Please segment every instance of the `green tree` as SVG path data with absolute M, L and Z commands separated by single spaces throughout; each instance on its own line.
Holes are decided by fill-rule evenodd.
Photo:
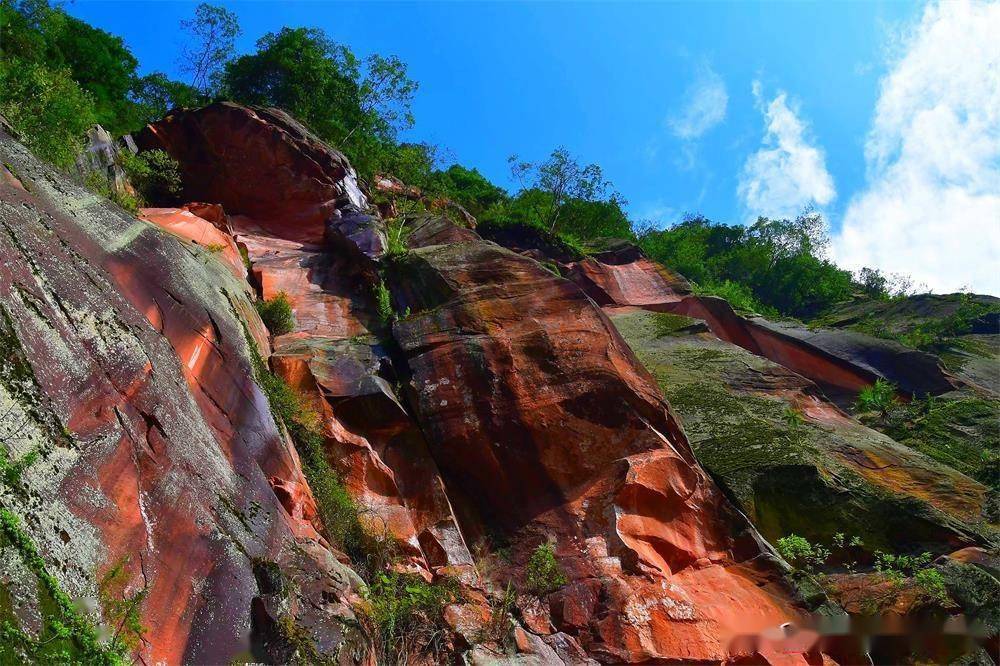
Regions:
M 438 160 L 438 147 L 427 143 L 402 143 L 387 152 L 386 156 L 380 165 L 380 169 L 386 174 L 394 176 L 407 185 L 416 187 L 428 193 L 430 189 L 435 167 Z
M 155 72 L 139 79 L 133 84 L 132 97 L 136 105 L 136 116 L 140 124 L 157 120 L 163 117 L 174 108 L 185 107 L 196 107 L 207 103 L 208 99 L 197 89 L 187 84 L 169 79 L 166 75 L 160 72 Z
M 133 108 L 127 96 L 134 81 L 138 62 L 120 38 L 98 29 L 58 11 L 59 21 L 54 22 L 56 28 L 52 33 L 50 47 L 50 61 L 69 68 L 72 78 L 93 97 L 98 122 L 114 134 L 128 130 L 133 120 Z
M 537 197 L 531 203 L 538 224 L 554 233 L 560 230 L 560 222 L 569 205 L 574 202 L 604 203 L 611 209 L 619 209 L 625 202 L 604 177 L 602 169 L 596 164 L 582 165 L 564 148 L 560 147 L 552 151 L 548 159 L 540 163 L 522 162 L 514 154 L 508 159 L 512 174 L 521 186 L 521 193 L 537 189 L 548 197 Z M 564 223 L 563 227 L 571 226 L 572 222 Z
M 505 190 L 495 185 L 486 178 L 476 169 L 469 169 L 457 164 L 452 164 L 447 170 L 434 172 L 431 176 L 427 187 L 432 193 L 447 197 L 455 201 L 464 207 L 475 216 L 479 217 L 487 210 L 509 200 L 509 196 Z
M 136 78 L 137 61 L 121 39 L 70 16 L 60 9 L 51 7 L 46 0 L 4 0 L 0 5 L 0 54 L 9 71 L 23 68 L 38 72 L 37 65 L 49 70 L 48 79 L 60 78 L 56 71 L 67 70 L 67 77 L 88 93 L 94 110 L 88 117 L 91 123 L 98 122 L 111 132 L 118 133 L 131 129 L 136 121 L 136 108 L 129 95 Z M 25 72 L 19 75 L 23 79 L 29 75 Z
M 235 53 L 235 41 L 242 33 L 236 14 L 222 7 L 204 3 L 197 5 L 193 19 L 181 21 L 181 27 L 190 37 L 185 43 L 180 60 L 181 70 L 191 76 L 191 86 L 207 96 L 217 92 L 225 64 L 231 60 Z
M 41 157 L 62 168 L 70 167 L 82 149 L 85 132 L 96 120 L 92 97 L 71 78 L 68 68 L 50 69 L 41 64 L 12 59 L 0 62 L 0 111 L 23 137 L 26 144 Z
M 890 412 L 897 403 L 897 387 L 892 383 L 882 378 L 878 378 L 872 385 L 864 388 L 860 391 L 854 408 L 860 412 L 876 412 L 883 421 L 887 419 Z
M 728 281 L 748 287 L 756 301 L 789 315 L 808 317 L 837 302 L 851 298 L 854 286 L 851 274 L 838 268 L 824 257 L 828 241 L 823 220 L 816 214 L 808 212 L 793 220 L 775 220 L 760 218 L 750 227 L 717 224 L 701 216 L 690 217 L 678 225 L 662 230 L 647 227 L 639 231 L 639 244 L 649 255 L 701 285 L 723 284 Z
M 238 102 L 281 107 L 308 125 L 319 135 L 345 151 L 359 171 L 370 176 L 386 161 L 395 145 L 396 132 L 412 125 L 410 104 L 417 85 L 407 77 L 405 65 L 397 59 L 373 55 L 362 63 L 348 48 L 329 39 L 321 29 L 284 28 L 279 32 L 265 34 L 257 43 L 257 52 L 237 58 L 226 66 L 224 85 L 229 95 Z

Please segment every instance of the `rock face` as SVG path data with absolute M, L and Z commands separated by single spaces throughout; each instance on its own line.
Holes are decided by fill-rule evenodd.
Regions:
M 343 478 L 372 530 L 387 530 L 410 569 L 429 575 L 443 567 L 453 571 L 471 570 L 472 558 L 457 526 L 434 461 L 427 452 L 422 433 L 390 387 L 396 376 L 386 346 L 378 339 L 385 329 L 377 314 L 372 290 L 378 281 L 374 259 L 381 254 L 385 238 L 375 220 L 358 210 L 366 202 L 353 183 L 353 171 L 344 157 L 317 140 L 280 111 L 216 104 L 195 112 L 172 115 L 149 128 L 139 139 L 140 145 L 158 145 L 180 160 L 185 182 L 200 197 L 225 203 L 235 241 L 243 247 L 264 300 L 283 292 L 291 302 L 296 322 L 294 330 L 274 340 L 273 369 L 294 387 L 312 398 L 321 411 L 328 459 Z M 196 135 L 199 148 L 190 153 Z
M 783 322 L 771 322 L 759 317 L 746 318 L 736 314 L 725 300 L 711 297 L 689 297 L 657 309 L 703 319 L 719 337 L 789 368 L 821 385 L 831 397 L 848 403 L 862 389 L 881 377 L 897 385 L 904 395 L 936 395 L 955 389 L 960 383 L 945 370 L 933 355 L 904 347 L 898 343 L 850 331 L 832 331 L 808 328 L 799 324 Z
M 601 311 L 574 285 L 549 273 L 535 262 L 478 240 L 416 249 L 394 268 L 393 288 L 399 304 L 413 313 L 393 327 L 412 373 L 413 403 L 449 486 L 459 491 L 474 518 L 470 533 L 485 528 L 520 536 L 515 547 L 525 557 L 539 541 L 552 537 L 572 582 L 550 598 L 556 628 L 576 635 L 592 656 L 617 663 L 657 659 L 724 660 L 729 650 L 722 636 L 760 629 L 796 617 L 771 569 L 749 561 L 762 553 L 747 524 L 733 511 L 694 459 L 682 433 L 656 387 Z
M 147 129 L 138 144 L 163 148 L 180 161 L 191 196 L 224 204 L 264 299 L 285 291 L 296 315 L 296 329 L 275 339 L 272 366 L 293 385 L 321 399 L 327 454 L 356 500 L 392 534 L 409 569 L 437 577 L 447 570 L 474 581 L 469 543 L 498 538 L 512 545 L 514 573 L 524 567 L 534 548 L 549 535 L 571 583 L 543 604 L 554 634 L 602 660 L 635 662 L 651 659 L 726 660 L 730 637 L 800 617 L 766 548 L 699 467 L 659 390 L 601 312 L 574 283 L 556 277 L 532 261 L 482 241 L 475 232 L 434 216 L 408 221 L 410 253 L 398 262 L 381 258 L 379 221 L 364 217 L 343 195 L 348 170 L 329 149 L 287 129 L 290 121 L 270 111 L 215 105 L 199 111 L 174 114 Z M 388 347 L 372 293 L 384 271 L 397 311 L 411 314 L 393 325 Z M 292 198 L 273 196 L 284 188 L 261 184 L 295 180 Z M 257 183 L 253 197 L 242 196 L 249 182 Z M 323 175 L 314 173 L 317 162 L 328 165 Z
M 119 162 L 120 155 L 123 148 L 116 144 L 111 134 L 98 124 L 88 129 L 84 151 L 76 160 L 76 170 L 85 180 L 94 179 L 100 183 L 105 183 L 110 190 L 120 195 L 136 196 L 136 193 Z M 135 149 L 133 145 L 127 143 L 124 150 L 129 150 L 134 153 Z
M 220 103 L 170 114 L 136 137 L 141 149 L 163 149 L 180 162 L 188 205 L 144 210 L 137 221 L 42 166 L 5 135 L 0 190 L 0 338 L 15 351 L 0 369 L 0 428 L 29 423 L 28 438 L 3 447 L 0 507 L 18 514 L 49 568 L 72 596 L 98 598 L 97 622 L 120 623 L 106 589 L 109 571 L 125 571 L 122 599 L 141 598 L 141 622 L 150 629 L 130 647 L 147 663 L 311 662 L 372 663 L 381 649 L 365 584 L 390 571 L 458 591 L 434 621 L 436 653 L 415 644 L 409 661 L 486 663 L 855 663 L 865 650 L 820 642 L 810 630 L 785 640 L 780 624 L 808 624 L 806 603 L 749 516 L 769 539 L 851 524 L 873 549 L 899 543 L 940 553 L 992 545 L 985 486 L 854 420 L 827 397 L 828 387 L 851 392 L 883 375 L 940 393 L 962 383 L 930 359 L 848 337 L 796 329 L 738 316 L 722 301 L 692 296 L 690 284 L 625 241 L 608 242 L 588 257 L 534 229 L 480 227 L 445 204 L 423 202 L 432 213 L 384 222 L 368 203 L 347 160 L 281 111 Z M 363 553 L 324 524 L 326 478 L 314 477 L 317 455 L 354 502 L 359 527 L 385 553 Z M 43 599 L 28 592 L 31 570 L 0 571 L 0 615 L 37 634 Z M 274 394 L 272 371 L 292 390 L 284 396 L 315 420 L 314 440 L 278 425 L 258 382 Z M 284 294 L 295 318 L 290 330 L 270 335 L 253 305 Z M 402 183 L 383 177 L 378 188 L 423 201 Z M 20 480 L 7 471 L 18 460 L 30 461 Z M 0 536 L 5 555 L 15 542 Z
M 3 506 L 18 518 L 70 597 L 102 599 L 101 621 L 113 627 L 123 621 L 103 597 L 108 571 L 116 570 L 129 599 L 141 592 L 138 619 L 149 630 L 135 640 L 135 653 L 148 663 L 226 663 L 240 654 L 271 661 L 287 644 L 278 628 L 295 625 L 336 661 L 349 662 L 364 646 L 348 601 L 356 596 L 357 577 L 335 557 L 301 510 L 312 501 L 293 447 L 275 425 L 265 397 L 254 382 L 244 325 L 261 334 L 262 326 L 250 302 L 246 284 L 209 253 L 135 219 L 44 166 L 6 135 L 0 135 L 0 157 L 11 169 L 0 190 L 0 300 L 5 356 L 0 392 L 11 459 L 39 452 L 16 487 L 3 490 Z M 0 582 L 13 599 L 17 624 L 30 628 L 41 600 L 29 593 L 28 570 Z M 299 494 L 278 496 L 277 488 L 299 488 Z

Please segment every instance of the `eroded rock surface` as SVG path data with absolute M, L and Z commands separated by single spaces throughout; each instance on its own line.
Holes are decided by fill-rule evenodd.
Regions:
M 732 635 L 799 619 L 801 614 L 767 549 L 698 465 L 659 390 L 598 307 L 572 282 L 557 277 L 534 261 L 482 241 L 473 230 L 436 216 L 407 220 L 410 252 L 396 260 L 384 257 L 377 239 L 385 237 L 381 222 L 336 193 L 348 171 L 334 166 L 316 179 L 323 186 L 272 204 L 261 200 L 267 190 L 258 187 L 252 204 L 227 200 L 247 181 L 309 180 L 313 161 L 302 168 L 293 148 L 329 154 L 311 143 L 295 143 L 284 133 L 285 119 L 267 128 L 271 112 L 216 106 L 175 114 L 146 133 L 181 161 L 185 176 L 203 173 L 183 162 L 212 163 L 211 187 L 190 194 L 226 205 L 237 243 L 246 248 L 254 279 L 265 298 L 285 291 L 296 315 L 296 329 L 275 339 L 271 366 L 294 386 L 320 397 L 328 454 L 354 497 L 392 532 L 409 566 L 433 575 L 471 569 L 470 543 L 501 538 L 512 545 L 512 575 L 519 575 L 536 545 L 551 537 L 570 584 L 541 602 L 541 616 L 550 616 L 556 639 L 524 642 L 524 650 L 574 661 L 581 645 L 591 657 L 612 662 L 657 659 L 722 661 L 730 656 Z M 383 274 L 400 318 L 389 330 L 380 318 L 373 294 Z M 195 127 L 206 146 L 240 144 L 237 151 L 206 149 L 186 157 L 188 130 Z M 234 136 L 226 137 L 218 115 L 237 114 Z M 239 168 L 224 163 L 223 155 L 243 155 Z M 672 284 L 664 270 L 654 288 Z M 252 175 L 239 171 L 251 162 L 258 170 Z M 246 159 L 247 151 L 262 151 L 261 159 Z M 309 213 L 281 208 L 302 205 Z
M 786 642 L 778 626 L 808 621 L 785 567 L 748 519 L 772 540 L 791 531 L 820 536 L 850 524 L 872 549 L 904 544 L 942 554 L 963 548 L 962 567 L 993 540 L 984 485 L 856 421 L 830 400 L 829 390 L 851 393 L 885 375 L 907 389 L 946 392 L 960 382 L 935 362 L 892 345 L 742 317 L 720 300 L 692 295 L 689 283 L 624 241 L 607 242 L 587 257 L 532 227 L 476 227 L 473 219 L 385 177 L 376 187 L 449 213 L 405 217 L 383 202 L 389 225 L 369 205 L 347 160 L 281 111 L 223 103 L 172 113 L 137 136 L 139 147 L 164 149 L 180 163 L 188 205 L 145 210 L 137 221 L 39 165 L 17 144 L 4 137 L 0 250 L 0 329 L 21 354 L 0 381 L 0 415 L 8 405 L 31 422 L 31 441 L 16 444 L 16 459 L 40 441 L 42 456 L 24 475 L 27 496 L 0 488 L 1 503 L 20 512 L 49 563 L 73 596 L 96 596 L 102 573 L 124 561 L 130 590 L 148 589 L 141 620 L 152 629 L 136 649 L 146 661 L 224 663 L 233 660 L 371 662 L 370 634 L 359 629 L 363 563 L 334 547 L 292 441 L 276 423 L 255 380 L 263 361 L 317 416 L 321 452 L 355 503 L 363 528 L 390 543 L 394 568 L 436 583 L 455 579 L 460 596 L 443 611 L 445 652 L 411 654 L 419 664 L 447 657 L 473 663 L 827 663 L 863 659 L 864 649 L 823 646 L 809 630 Z M 252 303 L 284 294 L 292 307 L 293 328 L 274 337 L 265 329 Z M 541 586 L 526 579 L 544 543 L 564 578 Z M 19 575 L 3 573 L 0 584 L 36 606 Z M 21 611 L 20 624 L 37 629 L 37 613 Z
M 988 489 L 980 483 L 864 425 L 828 401 L 814 383 L 784 367 L 715 337 L 703 323 L 691 318 L 630 308 L 611 309 L 611 319 L 647 368 L 654 374 L 671 404 L 680 414 L 697 456 L 725 486 L 769 541 L 794 533 L 820 543 L 828 542 L 835 532 L 845 532 L 863 539 L 868 551 L 900 549 L 946 553 L 963 546 L 990 542 L 991 535 L 979 525 L 988 519 Z
M 358 188 L 354 172 L 346 158 L 317 139 L 299 123 L 280 110 L 246 107 L 226 102 L 220 102 L 195 111 L 178 111 L 149 126 L 135 137 L 141 150 L 163 149 L 180 163 L 184 186 L 183 195 L 187 201 L 205 201 L 222 204 L 229 213 L 251 216 L 275 237 L 309 241 L 321 240 L 325 224 L 349 203 L 363 209 L 367 201 Z
M 764 562 L 750 562 L 762 553 L 748 525 L 733 511 L 695 460 L 664 399 L 602 312 L 572 283 L 551 274 L 534 261 L 478 240 L 416 249 L 394 267 L 392 285 L 400 307 L 413 313 L 392 328 L 410 366 L 414 406 L 449 487 L 461 492 L 473 532 L 486 528 L 513 536 L 522 558 L 540 541 L 553 537 L 571 583 L 549 599 L 556 628 L 576 635 L 591 655 L 610 662 L 656 659 L 725 660 L 729 647 L 724 637 L 797 617 L 775 572 Z
M 294 449 L 274 423 L 265 397 L 254 382 L 244 328 L 262 329 L 243 282 L 212 253 L 135 219 L 43 165 L 7 136 L 0 134 L 0 155 L 22 187 L 0 183 L 0 302 L 6 357 L 1 388 L 5 429 L 23 423 L 12 453 L 19 457 L 37 449 L 39 457 L 23 474 L 23 487 L 2 489 L 3 506 L 16 514 L 70 597 L 100 599 L 99 581 L 113 568 L 123 568 L 127 593 L 144 592 L 138 619 L 150 629 L 137 638 L 136 653 L 148 663 L 226 663 L 235 658 L 270 659 L 288 645 L 287 634 L 272 635 L 267 647 L 260 644 L 262 625 L 293 627 L 332 660 L 348 663 L 365 650 L 348 601 L 357 594 L 357 577 L 340 562 L 294 504 L 311 502 Z M 18 618 L 27 622 L 36 610 L 30 596 L 15 605 Z M 274 488 L 300 488 L 296 502 L 284 506 Z M 273 568 L 272 582 L 263 586 L 257 571 L 262 565 Z M 101 622 L 118 625 L 107 606 L 98 610 Z

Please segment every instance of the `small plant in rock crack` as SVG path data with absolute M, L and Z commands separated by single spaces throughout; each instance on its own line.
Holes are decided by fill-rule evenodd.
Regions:
M 854 573 L 858 565 L 857 558 L 864 548 L 863 540 L 857 536 L 847 536 L 842 531 L 834 534 L 831 541 L 834 555 L 850 573 Z
M 566 584 L 567 579 L 555 556 L 554 550 L 551 544 L 546 542 L 538 546 L 531 555 L 525 571 L 525 584 L 527 589 L 538 596 L 542 596 L 552 592 Z
M 374 287 L 374 294 L 376 302 L 376 310 L 379 320 L 383 325 L 388 327 L 397 317 L 392 305 L 392 300 L 390 291 L 382 280 Z
M 280 292 L 268 300 L 258 300 L 255 305 L 261 319 L 272 335 L 279 336 L 290 332 L 294 329 L 295 323 L 290 302 L 285 292 Z
M 880 377 L 871 385 L 861 390 L 855 404 L 855 410 L 861 412 L 876 412 L 883 421 L 887 419 L 890 412 L 897 403 L 897 390 L 894 384 Z
M 874 565 L 876 570 L 890 580 L 896 583 L 902 582 L 905 578 L 915 576 L 917 572 L 928 567 L 933 556 L 928 551 L 916 556 L 898 555 L 877 551 L 874 554 Z
M 925 601 L 936 604 L 945 605 L 951 603 L 951 598 L 946 587 L 943 575 L 936 568 L 927 568 L 916 572 L 913 578 Z
M 39 455 L 39 450 L 37 447 L 18 459 L 13 461 L 9 458 L 9 454 L 4 448 L 0 447 L 0 481 L 9 488 L 13 489 L 19 485 L 24 471 L 36 461 Z
M 438 657 L 443 655 L 445 647 L 443 643 L 443 615 L 444 607 L 460 598 L 459 584 L 454 579 L 442 578 L 432 583 L 428 583 L 418 576 L 389 570 L 374 574 L 368 584 L 364 594 L 365 603 L 362 609 L 366 622 L 370 624 L 377 664 L 406 664 L 413 655 L 422 654 Z
M 516 599 L 516 592 L 512 584 L 508 582 L 501 595 L 490 596 L 490 620 L 482 628 L 475 641 L 479 643 L 494 643 L 504 652 L 511 652 L 513 647 L 514 614 Z
M 406 255 L 409 250 L 407 243 L 407 238 L 409 234 L 409 230 L 405 224 L 405 218 L 401 216 L 386 222 L 386 233 L 387 243 L 385 255 L 390 261 Z
M 127 568 L 130 557 L 125 556 L 115 564 L 101 577 L 98 587 L 98 594 L 106 622 L 115 629 L 110 645 L 121 651 L 128 652 L 135 650 L 143 640 L 143 636 L 148 630 L 141 622 L 142 605 L 149 591 L 145 588 L 129 593 L 129 578 Z
M 791 406 L 786 406 L 781 417 L 789 429 L 795 430 L 804 424 L 804 418 L 801 413 Z
M 793 568 L 812 573 L 819 567 L 825 564 L 831 553 L 828 549 L 819 544 L 812 544 L 808 539 L 794 534 L 777 539 L 776 546 L 779 553 Z

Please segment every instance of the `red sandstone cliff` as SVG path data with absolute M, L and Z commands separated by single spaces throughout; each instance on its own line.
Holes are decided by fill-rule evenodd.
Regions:
M 72 597 L 96 597 L 102 575 L 124 561 L 129 591 L 145 590 L 137 658 L 168 663 L 226 663 L 235 660 L 365 663 L 374 659 L 360 563 L 332 545 L 294 445 L 259 387 L 254 351 L 316 411 L 323 455 L 355 503 L 362 528 L 389 544 L 393 568 L 432 581 L 457 580 L 460 592 L 444 611 L 449 634 L 434 653 L 414 647 L 414 660 L 465 659 L 469 663 L 821 663 L 858 657 L 855 648 L 825 648 L 807 631 L 795 650 L 776 628 L 808 620 L 780 562 L 744 515 L 740 498 L 718 486 L 698 461 L 652 362 L 640 363 L 652 341 L 619 333 L 620 315 L 637 310 L 680 313 L 704 320 L 717 337 L 784 365 L 780 390 L 812 408 L 817 420 L 846 418 L 808 380 L 852 390 L 879 375 L 950 387 L 955 379 L 914 354 L 863 358 L 856 347 L 738 317 L 722 304 L 692 296 L 684 279 L 623 245 L 578 262 L 506 236 L 499 245 L 480 238 L 471 219 L 430 215 L 409 219 L 406 254 L 386 256 L 386 224 L 368 204 L 349 162 L 282 112 L 223 103 L 171 114 L 135 137 L 141 149 L 166 149 L 181 165 L 186 207 L 149 209 L 137 221 L 42 166 L 11 138 L 1 135 L 4 176 L 0 189 L 2 333 L 23 376 L 2 375 L 0 402 L 28 420 L 42 459 L 24 474 L 25 493 L 11 501 Z M 978 511 L 981 487 L 957 475 L 961 516 L 927 517 L 935 538 L 960 546 L 980 543 L 961 512 Z M 531 595 L 523 583 L 532 552 L 549 542 L 567 580 L 553 591 Z M 252 302 L 286 293 L 296 320 L 293 330 L 273 338 L 265 329 Z M 512 645 L 484 638 L 509 580 L 516 591 Z M 907 494 L 923 502 L 931 482 L 902 457 Z M 388 290 L 396 316 L 387 319 L 375 296 L 380 285 Z M 566 279 L 546 270 L 535 258 L 558 263 Z M 19 619 L 30 624 L 30 599 Z

